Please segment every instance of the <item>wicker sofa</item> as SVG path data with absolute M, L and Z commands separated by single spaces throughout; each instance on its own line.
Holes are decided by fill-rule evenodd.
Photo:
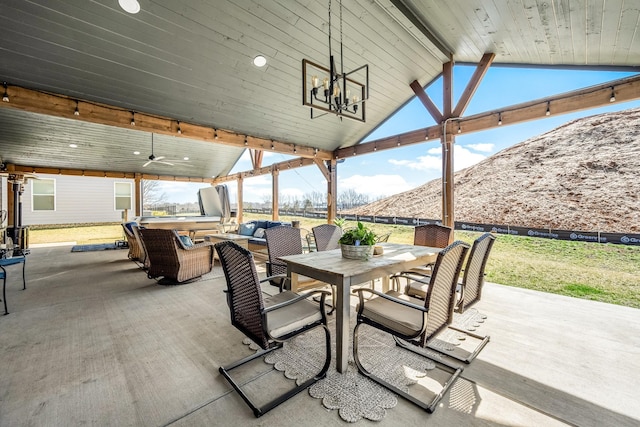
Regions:
M 266 241 L 264 237 L 264 230 L 278 226 L 291 226 L 291 223 L 279 221 L 253 220 L 240 224 L 238 227 L 237 234 L 249 237 L 248 244 L 249 250 L 253 252 L 265 252 L 267 248 Z

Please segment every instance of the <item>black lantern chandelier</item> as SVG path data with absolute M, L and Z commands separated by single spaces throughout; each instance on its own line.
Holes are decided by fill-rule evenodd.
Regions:
M 339 18 L 340 24 L 340 68 L 339 72 L 334 58 L 332 47 L 331 0 L 329 0 L 328 18 L 329 50 L 329 68 L 320 65 L 306 59 L 302 60 L 303 105 L 311 107 L 311 115 L 312 119 L 331 113 L 341 118 L 345 117 L 364 122 L 365 118 L 365 102 L 369 96 L 369 81 L 368 64 L 359 67 L 349 72 L 344 72 L 342 20 L 342 0 L 339 0 L 340 8 Z M 314 108 L 325 112 L 314 116 Z

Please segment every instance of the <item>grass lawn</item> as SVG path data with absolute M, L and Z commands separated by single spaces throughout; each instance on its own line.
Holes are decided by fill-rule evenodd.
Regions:
M 487 280 L 496 283 L 626 306 L 640 308 L 640 247 L 567 241 L 504 235 L 498 235 L 486 268 Z M 31 229 L 29 237 L 30 244 L 61 242 L 74 242 L 81 244 L 106 243 L 125 238 L 120 224 L 43 230 Z M 391 233 L 389 241 L 397 243 L 413 243 L 413 227 L 394 225 L 370 224 L 377 234 Z M 301 228 L 311 231 L 312 227 L 326 222 L 326 220 L 283 216 L 279 219 L 286 221 L 301 220 Z M 456 231 L 455 238 L 471 244 L 480 233 Z M 245 214 L 244 219 L 270 219 L 267 215 Z M 356 225 L 347 221 L 347 226 Z

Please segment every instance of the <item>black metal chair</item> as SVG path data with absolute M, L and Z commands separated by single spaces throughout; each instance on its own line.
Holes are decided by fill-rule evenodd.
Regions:
M 325 298 L 328 292 L 320 290 L 300 295 L 287 290 L 267 298 L 263 297 L 252 253 L 231 241 L 224 241 L 215 245 L 227 282 L 226 294 L 231 316 L 231 324 L 264 349 L 228 366 L 218 368 L 221 373 L 251 408 L 255 416 L 259 417 L 324 377 L 329 367 L 331 358 L 330 335 L 328 328 L 324 305 Z M 317 327 L 324 328 L 326 344 L 325 349 L 326 355 L 324 367 L 313 377 L 262 406 L 257 406 L 230 374 L 232 370 L 279 348 L 289 339 Z M 307 300 L 313 295 L 320 293 L 320 305 Z
M 359 295 L 359 303 L 357 307 L 357 321 L 353 337 L 353 348 L 354 360 L 361 373 L 413 403 L 430 413 L 434 411 L 438 403 L 462 371 L 462 367 L 449 364 L 444 359 L 440 360 L 432 359 L 416 350 L 427 346 L 429 342 L 448 327 L 452 319 L 457 281 L 464 259 L 469 247 L 466 243 L 457 240 L 439 253 L 433 271 L 427 296 L 424 301 L 404 295 L 396 291 L 381 292 L 366 288 L 361 288 L 353 291 Z M 396 387 L 365 369 L 358 356 L 358 337 L 360 328 L 364 323 L 392 335 L 398 345 L 433 361 L 440 368 L 451 374 L 442 387 L 430 402 L 425 402 Z M 378 297 L 367 300 L 362 295 L 367 291 Z

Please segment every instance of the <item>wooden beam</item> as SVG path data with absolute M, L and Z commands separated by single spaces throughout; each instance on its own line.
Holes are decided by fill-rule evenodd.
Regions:
M 15 165 L 15 171 L 57 175 L 81 176 L 102 177 L 111 178 L 134 179 L 138 178 L 149 180 L 157 180 L 183 182 L 212 183 L 214 180 L 211 178 L 183 177 L 166 175 L 138 174 L 130 172 L 109 171 L 87 170 L 56 168 L 41 167 L 25 165 Z
M 325 178 L 326 182 L 330 180 L 330 172 L 329 170 L 323 161 L 318 159 L 314 159 L 314 161 L 316 165 Z
M 222 183 L 236 180 L 242 177 L 245 178 L 269 174 L 274 170 L 280 170 L 280 171 L 313 165 L 317 159 L 298 158 L 277 163 L 257 169 L 236 173 L 235 174 L 218 177 L 212 180 L 214 185 Z
M 249 153 L 251 160 L 253 168 L 254 169 L 259 169 L 262 165 L 263 154 L 264 152 L 260 150 L 250 149 L 249 148 Z
M 495 53 L 485 53 L 476 68 L 461 97 L 452 114 L 453 117 L 459 117 L 463 115 L 469 103 L 493 61 L 495 57 Z
M 431 116 L 432 116 L 436 123 L 442 122 L 443 118 L 441 113 L 438 108 L 432 101 L 421 85 L 415 80 L 409 84 L 411 88 L 427 110 Z
M 525 103 L 508 106 L 503 108 L 449 121 L 446 126 L 446 133 L 457 134 L 459 123 L 462 133 L 479 132 L 497 127 L 498 116 L 501 112 L 503 125 L 513 124 L 545 118 L 548 103 L 552 115 L 570 113 L 610 105 L 611 90 L 613 86 L 617 103 L 640 99 L 640 74 L 633 76 L 570 92 L 536 100 Z M 434 140 L 439 139 L 442 133 L 442 125 L 435 125 L 430 127 L 423 128 L 349 147 L 340 148 L 334 151 L 334 157 L 337 159 L 395 148 L 401 146 L 423 143 L 427 140 Z
M 316 157 L 327 160 L 333 156 L 331 152 L 297 144 L 287 143 L 269 139 L 261 138 L 197 124 L 189 123 L 170 118 L 157 116 L 141 112 L 127 110 L 121 108 L 84 100 L 78 100 L 62 95 L 42 92 L 15 86 L 7 86 L 7 92 L 10 102 L 0 102 L 0 108 L 11 108 L 70 119 L 130 129 L 133 118 L 136 130 L 168 135 L 178 137 L 258 150 L 268 150 L 291 155 L 295 152 L 298 156 L 310 158 Z M 74 115 L 77 106 L 79 115 Z M 182 133 L 178 135 L 178 127 Z
M 442 114 L 444 119 L 452 117 L 453 93 L 453 69 L 454 63 L 455 62 L 451 61 L 443 64 L 443 71 L 442 75 L 443 83 L 443 109 Z

